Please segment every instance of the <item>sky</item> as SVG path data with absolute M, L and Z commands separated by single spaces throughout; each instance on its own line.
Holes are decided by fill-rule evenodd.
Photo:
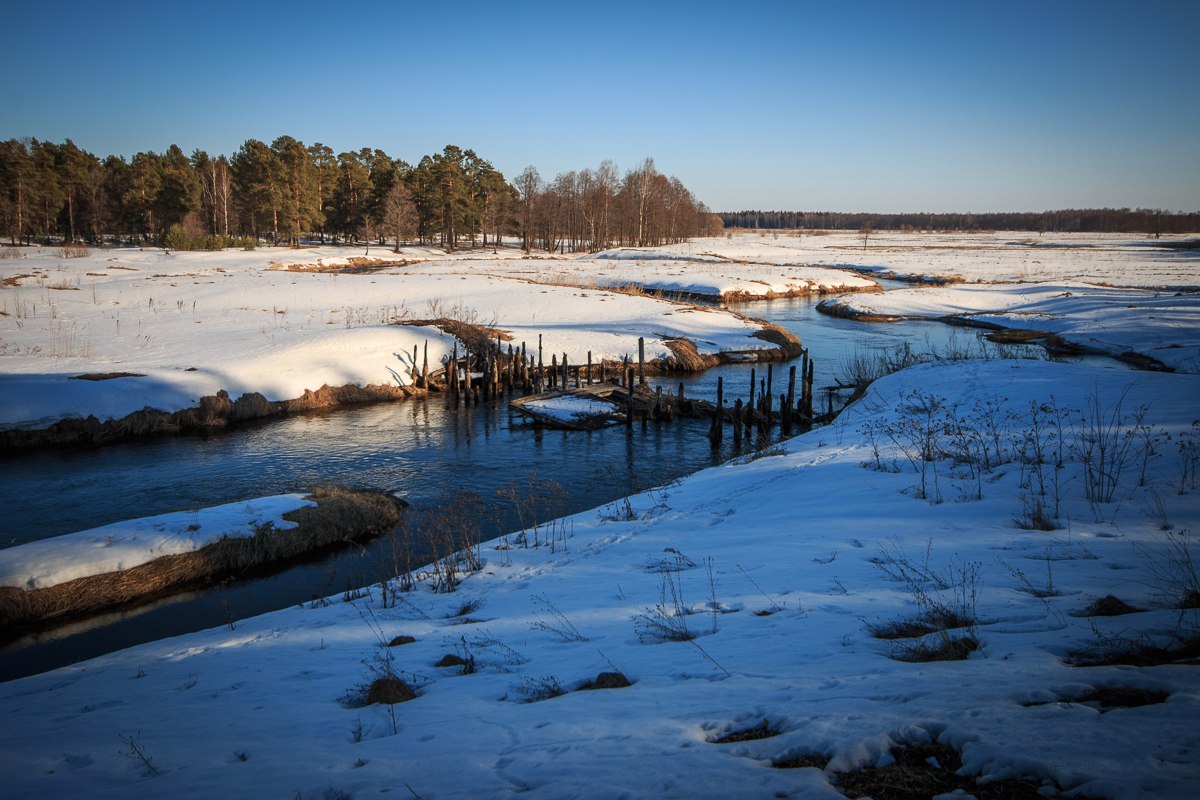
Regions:
M 60 142 L 67 138 L 100 157 L 179 147 L 232 155 L 244 141 L 288 135 L 340 151 L 371 147 L 413 163 L 449 144 L 473 149 L 511 179 L 530 164 L 546 179 L 611 159 L 622 172 L 651 156 L 660 171 L 677 177 L 713 210 L 769 209 L 898 212 L 1000 211 L 1092 207 L 1200 209 L 1200 2 L 899 1 L 754 3 L 660 0 L 585 2 L 341 2 L 80 3 L 45 0 L 8 9 L 0 66 L 10 78 L 0 84 L 0 138 L 29 136 Z

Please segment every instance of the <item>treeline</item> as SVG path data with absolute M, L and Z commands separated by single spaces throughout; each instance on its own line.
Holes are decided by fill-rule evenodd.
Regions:
M 1118 232 L 1159 234 L 1168 233 L 1187 233 L 1200 231 L 1200 212 L 1171 212 L 1154 209 L 1073 209 L 1039 212 L 967 213 L 941 214 L 917 213 L 878 214 L 862 213 L 779 211 L 744 211 L 719 213 L 726 228 L 852 230 L 857 231 L 867 227 L 877 230 L 940 230 L 963 231 L 988 230 L 1013 230 L 1047 232 Z
M 61 144 L 29 138 L 0 141 L 0 230 L 14 244 L 39 242 L 156 244 L 177 249 L 217 249 L 241 243 L 252 247 L 258 241 L 297 245 L 302 241 L 436 244 L 452 250 L 463 243 L 493 245 L 503 236 L 520 236 L 525 250 L 594 251 L 617 245 L 651 246 L 719 232 L 723 225 L 677 180 L 658 173 L 651 158 L 621 176 L 610 161 L 595 169 L 561 174 L 547 184 L 531 166 L 512 183 L 472 150 L 450 145 L 412 165 L 375 148 L 337 153 L 322 143 L 309 145 L 284 135 L 269 144 L 250 138 L 230 157 L 195 150 L 189 157 L 175 144 L 162 153 L 139 152 L 130 159 L 111 155 L 101 159 L 67 140 Z

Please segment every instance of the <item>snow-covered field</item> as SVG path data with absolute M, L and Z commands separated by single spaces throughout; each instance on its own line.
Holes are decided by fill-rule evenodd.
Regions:
M 903 318 L 954 318 L 1012 329 L 1029 329 L 1056 334 L 1077 345 L 1115 356 L 1131 352 L 1151 357 L 1174 370 L 1195 373 L 1200 369 L 1200 294 L 1105 288 L 1079 283 L 1056 282 L 1031 284 L 968 284 L 949 287 L 900 289 L 880 294 L 843 296 L 829 301 L 826 306 L 858 314 Z
M 863 236 L 852 232 L 812 233 L 734 233 L 726 239 L 700 239 L 656 250 L 678 257 L 694 257 L 764 264 L 845 267 L 872 273 L 961 279 L 970 282 L 1011 282 L 1076 281 L 1126 287 L 1200 288 L 1200 256 L 1195 249 L 1180 250 L 1169 247 L 1197 238 L 1193 235 L 1164 235 L 1159 239 L 1133 234 L 1067 234 L 1016 232 L 931 233 L 880 231 L 871 234 L 864 247 Z
M 926 365 L 885 378 L 834 424 L 789 441 L 787 453 L 724 466 L 559 524 L 556 550 L 482 547 L 483 566 L 450 594 L 434 594 L 425 583 L 385 608 L 378 585 L 362 597 L 284 610 L 217 629 L 142 646 L 0 686 L 0 764 L 11 796 L 122 798 L 130 796 L 467 797 L 836 797 L 832 773 L 880 762 L 892 744 L 933 739 L 962 749 L 966 772 L 988 778 L 1020 776 L 1093 797 L 1191 798 L 1200 775 L 1200 673 L 1194 665 L 1071 667 L 1067 656 L 1110 637 L 1169 639 L 1172 631 L 1196 631 L 1200 620 L 1170 607 L 1197 574 L 1181 553 L 1196 557 L 1200 499 L 1195 483 L 1197 376 L 1126 372 L 1040 362 L 989 361 Z M 942 403 L 962 429 L 1000 435 L 1000 463 L 973 477 L 969 466 L 942 459 L 922 476 L 885 431 L 903 441 L 921 414 L 900 410 L 919 396 Z M 911 663 L 894 659 L 905 643 L 874 638 L 872 627 L 916 617 L 932 600 L 976 612 L 979 647 L 967 660 Z M 1080 438 L 1092 404 L 1131 426 L 1146 407 L 1110 502 L 1088 502 Z M 1065 469 L 1038 468 L 1022 462 L 1032 404 L 1050 403 L 1065 414 Z M 1073 699 L 1096 687 L 1132 687 L 1163 692 L 1166 702 L 1104 711 Z M 416 687 L 416 699 L 392 706 L 356 704 L 358 688 L 389 671 Z M 1078 616 L 1093 600 L 1110 593 L 1145 611 L 1111 619 Z M 1037 499 L 1061 527 L 1045 532 L 1015 526 Z M 709 742 L 725 733 L 759 726 L 764 719 L 777 736 L 729 745 Z M 629 688 L 571 692 L 580 683 L 612 670 L 628 676 Z M 807 753 L 831 758 L 826 769 L 772 769 L 771 761 Z M 434 665 L 447 653 L 474 659 L 475 672 Z M 687 629 L 694 641 L 661 641 L 664 627 Z M 1043 416 L 1040 440 L 1053 456 L 1050 416 Z M 949 586 L 918 577 L 926 567 Z M 384 647 L 401 634 L 415 643 Z
M 764 346 L 741 318 L 598 289 L 606 275 L 653 288 L 801 285 L 817 266 L 965 277 L 973 283 L 851 297 L 882 315 L 968 316 L 1051 332 L 1100 348 L 1153 354 L 1183 374 L 1131 372 L 1043 362 L 949 362 L 916 367 L 880 380 L 833 424 L 787 442 L 786 450 L 708 470 L 672 485 L 549 525 L 554 548 L 522 548 L 514 535 L 482 546 L 483 564 L 452 593 L 434 594 L 428 581 L 386 603 L 379 587 L 108 655 L 89 662 L 0 685 L 0 767 L 13 797 L 411 797 L 837 797 L 836 772 L 887 762 L 891 745 L 935 739 L 963 752 L 964 772 L 986 779 L 1018 776 L 1084 796 L 1191 798 L 1200 775 L 1200 675 L 1195 664 L 1072 666 L 1072 654 L 1139 642 L 1167 644 L 1200 631 L 1200 612 L 1172 607 L 1197 584 L 1200 438 L 1195 296 L 1150 288 L 1200 286 L 1198 262 L 1124 237 L 1030 237 L 1038 246 L 1009 245 L 1018 235 L 873 235 L 865 251 L 858 236 L 738 236 L 603 258 L 520 259 L 518 254 L 405 252 L 408 263 L 357 276 L 288 268 L 346 259 L 343 248 L 193 254 L 122 250 L 63 260 L 53 248 L 0 264 L 0 425 L 37 425 L 68 414 L 120 415 L 147 405 L 180 409 L 221 388 L 282 399 L 328 384 L 407 381 L 414 347 L 429 341 L 431 362 L 448 352 L 452 340 L 431 329 L 391 326 L 390 320 L 465 314 L 572 358 L 623 356 L 646 334 L 650 358 L 674 335 L 694 339 L 705 353 Z M 890 623 L 938 616 L 948 606 L 976 622 L 929 635 L 928 643 L 974 635 L 980 646 L 963 661 L 906 662 L 917 640 L 882 640 L 873 634 Z M 87 557 L 11 554 L 4 572 L 26 582 L 34 575 L 69 574 Z M 418 694 L 408 703 L 363 705 L 360 690 L 382 674 L 402 677 Z M 1090 689 L 1147 689 L 1163 702 L 1111 709 L 1078 700 Z M 180 516 L 186 533 L 203 514 L 231 514 L 225 528 L 283 510 L 266 501 Z M 1092 602 L 1110 593 L 1141 610 L 1119 617 L 1081 617 Z M 623 672 L 631 687 L 572 691 L 601 672 Z M 827 768 L 774 769 L 771 762 L 811 753 L 829 759 Z M 766 721 L 771 737 L 726 744 L 710 741 Z M 81 537 L 92 550 L 115 546 L 120 538 L 92 531 Z M 144 376 L 80 382 L 72 374 L 130 371 Z M 475 670 L 434 666 L 448 653 L 470 661 Z M 139 533 L 170 525 L 160 519 L 125 524 Z M 1052 522 L 1054 530 L 1028 530 L 1017 523 Z M 387 648 L 401 634 L 416 641 Z
M 597 361 L 637 354 L 637 339 L 644 335 L 648 360 L 671 354 L 663 339 L 687 338 L 703 353 L 757 351 L 771 346 L 755 336 L 757 325 L 717 309 L 698 309 L 640 296 L 529 282 L 543 262 L 471 257 L 471 253 L 358 275 L 288 270 L 288 266 L 345 263 L 348 249 L 330 247 L 170 254 L 160 250 L 93 250 L 87 257 L 63 259 L 56 248 L 41 248 L 0 264 L 0 426 L 40 428 L 66 417 L 118 418 L 146 407 L 171 412 L 195 406 L 200 397 L 224 390 L 233 398 L 256 391 L 270 400 L 288 400 L 325 386 L 410 383 L 414 348 L 429 345 L 429 362 L 436 367 L 451 351 L 453 339 L 430 327 L 397 326 L 391 322 L 448 316 L 498 327 L 535 351 L 541 334 L 547 354 L 568 352 L 572 363 L 582 363 L 590 350 Z M 379 258 L 429 258 L 428 248 L 413 248 L 400 257 L 376 248 Z M 75 375 L 134 373 L 109 380 L 71 380 Z

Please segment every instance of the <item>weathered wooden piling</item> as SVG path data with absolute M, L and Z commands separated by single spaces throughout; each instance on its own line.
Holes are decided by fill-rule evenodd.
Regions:
M 811 358 L 808 362 L 807 391 L 806 414 L 810 421 L 813 416 L 813 402 L 814 366 Z
M 723 405 L 723 377 L 718 377 L 717 390 L 717 403 L 714 411 L 710 428 L 709 437 L 713 447 L 719 447 L 723 438 L 723 418 L 724 414 Z
M 638 341 L 639 359 L 639 385 L 646 385 L 645 366 L 645 342 L 644 337 L 639 337 Z
M 743 404 L 741 398 L 738 398 L 735 403 L 733 413 L 733 438 L 735 446 L 741 448 L 743 437 Z
M 428 339 L 424 339 L 423 363 L 422 372 L 422 388 L 429 388 L 429 373 L 428 346 Z
M 781 424 L 785 433 L 790 434 L 796 407 L 795 389 L 796 377 L 796 366 L 792 365 L 789 369 L 789 377 L 786 401 L 781 403 Z
M 755 368 L 751 368 L 750 379 L 749 397 L 747 403 L 747 410 L 751 412 L 755 409 L 756 372 Z

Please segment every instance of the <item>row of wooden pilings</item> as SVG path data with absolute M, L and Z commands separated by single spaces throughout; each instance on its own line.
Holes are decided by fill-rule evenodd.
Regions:
M 724 403 L 724 378 L 718 376 L 717 399 L 710 425 L 709 438 L 715 448 L 723 442 L 725 423 L 731 423 L 734 444 L 740 447 L 744 440 L 750 440 L 755 429 L 760 441 L 768 437 L 774 424 L 778 422 L 782 436 L 791 435 L 795 426 L 813 424 L 813 397 L 814 366 L 807 349 L 803 349 L 798 374 L 796 365 L 789 366 L 787 391 L 778 395 L 778 412 L 774 407 L 774 365 L 768 361 L 765 376 L 759 377 L 757 369 L 751 368 L 747 403 L 739 397 L 727 412 Z M 800 384 L 798 396 L 796 391 L 798 376 Z
M 593 364 L 592 352 L 588 351 L 586 362 L 582 364 L 570 364 L 567 353 L 551 354 L 549 364 L 544 359 L 542 338 L 540 334 L 536 353 L 530 353 L 523 341 L 518 347 L 499 339 L 473 352 L 464 344 L 464 353 L 460 355 L 457 340 L 451 356 L 444 366 L 445 389 L 454 401 L 466 403 L 501 397 L 516 392 L 531 394 L 557 389 L 579 388 L 616 379 L 626 386 L 626 372 L 632 374 L 632 359 L 626 357 L 614 376 L 612 366 L 602 361 Z M 428 388 L 432 379 L 428 359 L 428 342 L 426 342 L 422 366 L 414 371 L 414 381 L 417 388 Z M 646 383 L 644 338 L 638 338 L 637 378 L 642 386 Z M 414 345 L 413 364 L 417 363 L 419 349 Z
M 464 343 L 464 353 L 460 355 L 457 340 L 452 355 L 444 366 L 445 388 L 453 403 L 474 403 L 519 392 L 533 394 L 551 390 L 577 388 L 612 381 L 626 389 L 626 425 L 631 427 L 636 416 L 665 422 L 676 415 L 693 416 L 707 412 L 711 414 L 709 438 L 715 448 L 723 443 L 726 425 L 731 425 L 733 442 L 739 446 L 756 432 L 760 440 L 768 436 L 777 422 L 782 435 L 790 435 L 797 425 L 811 425 L 814 420 L 814 367 L 807 348 L 801 351 L 800 364 L 789 366 L 786 393 L 774 394 L 774 363 L 767 362 L 764 376 L 754 367 L 750 373 L 748 401 L 738 397 L 732 406 L 725 406 L 724 377 L 718 377 L 716 405 L 686 400 L 681 382 L 677 394 L 664 394 L 660 385 L 653 394 L 646 386 L 644 338 L 639 338 L 636 371 L 632 359 L 626 356 L 615 370 L 603 361 L 594 364 L 590 350 L 584 364 L 569 364 L 568 354 L 551 354 L 549 365 L 545 362 L 541 334 L 536 353 L 530 353 L 523 341 L 519 347 L 498 338 L 472 352 Z M 421 367 L 413 371 L 417 388 L 429 388 L 431 381 L 427 341 Z M 414 346 L 413 363 L 417 364 L 418 348 Z

